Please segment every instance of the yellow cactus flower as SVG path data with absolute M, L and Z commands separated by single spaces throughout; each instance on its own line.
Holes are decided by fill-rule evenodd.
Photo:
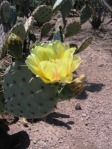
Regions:
M 27 57 L 26 62 L 26 63 L 29 68 L 36 76 L 41 78 L 44 82 L 45 83 L 53 83 L 57 82 L 64 83 L 71 83 L 73 78 L 73 72 L 77 69 L 81 62 L 81 60 L 78 56 L 74 56 L 74 51 L 75 53 L 76 48 L 71 48 L 67 45 L 66 45 L 59 41 L 54 41 L 54 42 L 42 44 L 40 46 L 36 46 L 35 48 L 31 50 L 31 54 Z

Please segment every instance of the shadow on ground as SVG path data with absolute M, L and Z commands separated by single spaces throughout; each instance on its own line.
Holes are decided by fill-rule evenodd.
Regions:
M 83 100 L 85 100 L 88 96 L 87 92 L 100 92 L 105 85 L 101 83 L 100 84 L 94 83 L 86 83 L 85 89 L 84 90 L 81 94 L 76 97 L 76 99 Z
M 61 120 L 59 119 L 65 118 L 63 119 L 68 118 L 70 118 L 70 116 L 68 115 L 55 112 L 54 112 L 50 114 L 46 117 L 42 119 L 41 118 L 39 119 L 28 120 L 29 122 L 34 123 L 41 121 L 45 121 L 44 122 L 52 125 L 61 127 L 65 127 L 69 130 L 71 130 L 71 125 L 75 124 L 74 123 L 73 121 L 64 122 Z
M 70 118 L 70 116 L 68 115 L 63 114 L 54 112 L 55 113 L 52 113 L 46 117 L 46 122 L 53 125 L 58 126 L 66 127 L 68 130 L 71 130 L 71 126 L 69 126 L 75 124 L 73 123 L 75 122 L 71 121 L 66 122 L 66 123 L 56 118 Z
M 27 149 L 30 144 L 30 140 L 28 135 L 25 131 L 21 131 L 12 135 L 10 135 L 7 133 L 9 130 L 9 128 L 6 123 L 2 120 L 0 120 L 0 149 Z

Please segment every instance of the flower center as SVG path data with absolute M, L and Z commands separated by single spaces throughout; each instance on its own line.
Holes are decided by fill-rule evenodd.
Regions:
M 57 59 L 50 59 L 49 61 L 52 63 L 56 63 L 60 60 L 56 58 Z

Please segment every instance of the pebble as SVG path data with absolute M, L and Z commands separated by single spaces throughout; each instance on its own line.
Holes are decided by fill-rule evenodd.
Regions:
M 81 115 L 84 117 L 88 116 L 84 113 Z
M 76 110 L 82 110 L 82 108 L 80 104 L 81 103 L 77 103 L 75 107 Z

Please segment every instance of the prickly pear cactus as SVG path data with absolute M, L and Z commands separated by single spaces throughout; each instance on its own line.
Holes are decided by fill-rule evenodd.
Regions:
M 69 23 L 69 21 L 67 25 L 66 24 L 65 33 L 65 37 L 73 36 L 78 33 L 79 33 L 81 29 L 81 25 L 80 21 L 73 20 L 73 21 Z
M 14 27 L 13 26 L 16 22 L 17 18 L 17 14 L 15 6 L 10 6 L 10 15 L 9 19 L 10 27 Z
M 45 23 L 44 23 L 41 29 L 41 32 L 40 39 L 48 34 L 51 29 L 51 23 L 47 22 Z
M 81 25 L 82 24 L 89 20 L 92 14 L 92 8 L 87 4 L 82 8 L 80 16 L 81 21 Z
M 1 3 L 0 7 L 1 13 L 1 19 L 3 24 L 7 24 L 9 20 L 10 14 L 10 5 L 8 1 L 6 0 L 5 0 Z
M 6 111 L 12 115 L 28 118 L 40 118 L 44 117 L 55 109 L 56 106 L 58 101 L 57 94 L 57 90 L 55 89 L 55 85 L 53 88 L 51 85 L 47 85 L 43 83 L 40 79 L 41 78 L 36 78 L 31 72 L 25 64 L 26 63 L 20 61 L 12 63 L 6 70 L 3 80 L 4 79 L 3 85 L 4 87 L 5 105 Z
M 46 5 L 40 5 L 42 6 L 38 6 L 34 11 L 32 14 L 32 15 L 35 19 L 36 21 L 40 23 L 44 23 L 50 20 L 50 19 L 52 15 L 52 13 L 51 8 L 50 8 Z
M 24 24 L 22 22 L 18 22 L 20 23 L 16 23 L 11 29 L 10 32 L 15 34 L 21 38 L 23 42 L 25 39 L 26 34 Z
M 76 53 L 76 54 L 81 52 L 87 48 L 92 42 L 93 38 L 90 36 L 86 38 L 81 44 L 79 48 L 78 47 L 75 53 Z
M 23 53 L 22 42 L 21 38 L 18 36 L 12 33 L 9 37 L 8 40 L 8 51 L 12 56 L 14 58 L 17 60 L 22 58 Z
M 74 5 L 74 0 L 56 0 L 54 6 L 53 7 L 53 11 L 54 11 L 58 9 L 61 11 L 63 17 L 67 17 L 69 14 Z
M 61 12 L 63 17 L 67 17 L 68 16 L 70 12 L 73 7 L 74 3 L 72 0 L 63 0 L 63 2 L 61 8 L 59 9 Z

